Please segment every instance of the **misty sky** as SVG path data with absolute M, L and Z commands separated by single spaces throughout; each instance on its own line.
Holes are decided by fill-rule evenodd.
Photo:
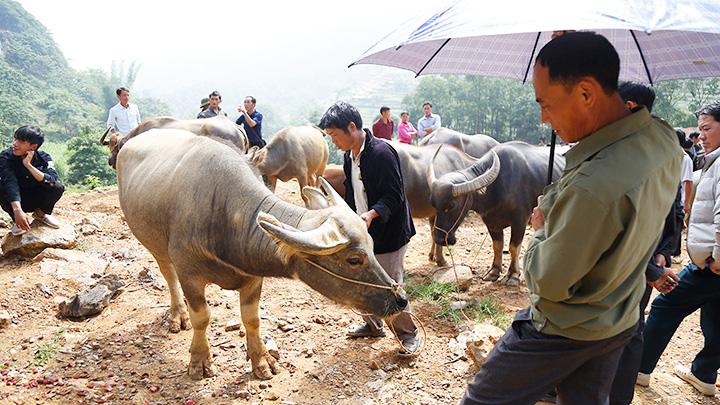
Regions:
M 99 68 L 109 72 L 112 61 L 136 62 L 142 65 L 133 89 L 136 94 L 161 98 L 178 110 L 183 110 L 186 104 L 194 111 L 199 98 L 216 89 L 223 93 L 223 106 L 228 110 L 240 102 L 245 95 L 254 94 L 260 100 L 273 99 L 311 100 L 317 97 L 324 97 L 335 88 L 360 80 L 381 70 L 403 71 L 393 68 L 362 65 L 347 69 L 348 65 L 403 21 L 419 14 L 430 14 L 446 2 L 435 0 L 364 0 L 352 2 L 324 0 L 302 2 L 267 0 L 253 2 L 245 0 L 218 0 L 206 2 L 179 0 L 126 0 L 119 2 L 92 0 L 19 0 L 23 7 L 48 28 L 73 67 L 78 69 Z

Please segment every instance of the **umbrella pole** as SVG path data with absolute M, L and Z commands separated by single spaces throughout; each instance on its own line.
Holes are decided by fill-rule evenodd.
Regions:
M 547 183 L 549 186 L 552 182 L 553 169 L 554 163 L 554 159 L 556 139 L 556 134 L 554 130 L 552 130 L 551 133 L 551 141 L 549 159 L 547 179 Z

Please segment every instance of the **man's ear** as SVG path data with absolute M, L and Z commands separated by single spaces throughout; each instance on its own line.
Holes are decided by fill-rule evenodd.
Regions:
M 357 128 L 354 122 L 350 122 L 347 129 L 352 134 Z
M 591 106 L 595 104 L 599 84 L 590 80 L 581 80 L 578 84 L 577 90 L 580 94 L 582 98 L 582 102 L 587 106 Z
M 30 150 L 36 151 L 38 148 L 39 147 L 38 144 L 31 144 L 30 146 Z

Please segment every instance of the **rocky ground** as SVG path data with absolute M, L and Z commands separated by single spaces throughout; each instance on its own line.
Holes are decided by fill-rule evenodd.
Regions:
M 153 259 L 135 239 L 123 219 L 115 188 L 63 196 L 55 215 L 68 225 L 82 221 L 98 225 L 97 231 L 87 227 L 72 249 L 101 261 L 101 273 L 116 273 L 128 283 L 101 314 L 79 320 L 58 317 L 58 304 L 87 287 L 88 281 L 72 274 L 87 274 L 83 265 L 65 272 L 25 258 L 0 256 L 0 309 L 8 310 L 13 323 L 0 331 L 0 402 L 20 404 L 67 404 L 74 403 L 149 404 L 414 404 L 458 403 L 475 368 L 455 339 L 468 325 L 438 318 L 439 305 L 413 300 L 413 311 L 421 319 L 427 336 L 424 351 L 416 358 L 404 359 L 397 356 L 398 345 L 391 337 L 351 340 L 344 334 L 361 320 L 352 310 L 334 304 L 297 280 L 266 279 L 261 300 L 262 332 L 276 341 L 283 371 L 268 382 L 255 379 L 245 355 L 244 330 L 225 331 L 240 318 L 236 293 L 208 285 L 208 299 L 213 312 L 208 334 L 219 375 L 195 382 L 186 375 L 192 332 L 169 333 L 167 319 L 169 293 Z M 702 346 L 698 314 L 692 315 L 683 324 L 659 364 L 650 388 L 637 387 L 634 404 L 712 404 L 716 399 L 703 396 L 672 374 L 673 364 L 687 364 Z M 455 263 L 470 266 L 478 277 L 485 272 L 491 260 L 491 244 L 479 217 L 471 216 L 458 232 L 459 242 L 452 250 Z M 459 298 L 467 300 L 491 297 L 496 302 L 500 302 L 508 317 L 530 302 L 524 282 L 514 287 L 482 281 L 476 276 L 469 290 Z M 416 221 L 417 234 L 410 243 L 406 265 L 408 276 L 418 278 L 429 277 L 438 270 L 426 260 L 430 234 L 425 221 Z M 297 182 L 281 183 L 277 193 L 285 200 L 300 203 Z

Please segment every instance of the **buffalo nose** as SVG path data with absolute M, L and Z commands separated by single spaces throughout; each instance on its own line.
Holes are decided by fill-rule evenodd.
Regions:
M 403 309 L 407 307 L 408 301 L 407 296 L 404 290 L 400 287 L 395 291 L 395 295 L 396 303 L 398 304 L 399 308 Z

